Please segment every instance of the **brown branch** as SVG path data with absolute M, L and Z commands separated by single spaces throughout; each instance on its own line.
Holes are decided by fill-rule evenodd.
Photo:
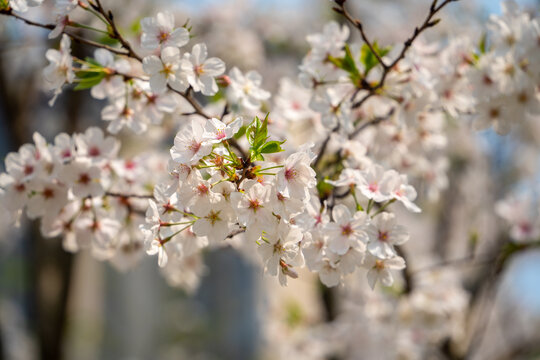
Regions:
M 119 41 L 124 49 L 127 50 L 129 56 L 136 59 L 142 63 L 142 58 L 134 51 L 130 43 L 123 37 L 119 31 L 114 19 L 113 13 L 110 11 L 106 11 L 103 7 L 100 0 L 96 0 L 95 8 L 99 13 L 103 15 L 105 19 L 110 26 L 109 30 L 110 34 L 109 35 L 110 37 Z
M 364 30 L 363 25 L 359 19 L 353 18 L 351 14 L 346 10 L 342 2 L 339 7 L 334 7 L 333 10 L 342 15 L 354 26 L 358 29 L 362 38 L 364 42 L 369 48 L 383 68 L 386 69 L 389 68 L 377 52 L 371 42 L 368 38 Z
M 128 56 L 128 53 L 120 49 L 116 48 L 90 40 L 86 39 L 82 37 L 68 32 L 64 29 L 61 34 L 65 34 L 75 41 L 92 46 L 98 48 L 102 48 L 119 55 Z M 31 26 L 39 27 L 45 29 L 52 30 L 57 26 L 54 24 L 45 24 L 39 23 L 23 17 L 13 12 L 10 8 L 9 10 L 0 10 L 0 15 L 3 15 L 15 18 Z
M 403 271 L 403 276 L 405 284 L 404 283 L 404 288 L 403 290 L 404 294 L 409 294 L 413 290 L 414 284 L 413 279 L 413 275 L 411 272 L 409 267 L 407 266 Z M 408 259 L 407 255 L 401 246 L 396 246 L 396 250 L 397 254 L 403 258 L 408 265 Z
M 349 19 L 350 15 L 344 9 L 343 4 L 337 11 L 342 10 L 343 15 L 357 27 L 358 27 L 361 32 L 362 37 L 383 67 L 383 70 L 378 84 L 370 89 L 368 89 L 368 93 L 361 99 L 357 102 L 353 104 L 352 108 L 358 108 L 368 99 L 377 93 L 377 91 L 383 88 L 386 79 L 390 71 L 402 60 L 413 43 L 421 33 L 427 29 L 436 25 L 440 21 L 437 19 L 433 20 L 433 17 L 444 7 L 449 3 L 458 1 L 460 0 L 446 0 L 437 6 L 438 0 L 433 0 L 429 10 L 429 12 L 424 21 L 420 27 L 415 27 L 413 34 L 403 43 L 403 48 L 399 54 L 390 64 L 386 65 L 374 50 L 370 42 L 365 37 L 360 21 L 353 18 Z
M 336 0 L 337 7 L 332 8 L 337 12 L 341 14 L 359 30 L 363 40 L 373 53 L 383 68 L 382 74 L 378 84 L 375 86 L 370 86 L 366 88 L 361 88 L 369 91 L 364 97 L 352 105 L 353 109 L 362 106 L 369 98 L 373 96 L 383 87 L 388 74 L 405 56 L 407 51 L 418 36 L 421 33 L 427 28 L 435 26 L 439 20 L 432 20 L 433 16 L 441 10 L 445 6 L 451 2 L 460 1 L 458 0 L 446 0 L 437 6 L 438 0 L 433 0 L 428 14 L 421 26 L 415 28 L 413 35 L 404 42 L 403 48 L 397 58 L 393 60 L 390 64 L 386 64 L 380 56 L 375 50 L 371 42 L 367 37 L 363 28 L 361 21 L 353 18 L 349 12 L 344 7 L 345 0 Z M 376 118 L 369 122 L 362 125 L 351 134 L 348 138 L 352 138 L 369 126 L 375 125 L 385 120 L 391 116 L 395 110 L 393 108 L 387 116 Z M 325 152 L 332 133 L 337 132 L 337 127 L 330 132 L 323 142 L 317 157 L 313 165 L 314 169 L 319 164 Z M 351 100 L 353 101 L 360 89 L 356 89 Z
M 316 168 L 320 162 L 325 152 L 331 137 L 331 135 L 339 129 L 339 123 L 327 136 L 323 142 L 315 160 L 312 166 L 314 168 Z
M 148 199 L 152 199 L 154 198 L 153 195 L 149 195 L 133 194 L 126 194 L 111 192 L 106 192 L 105 194 L 106 196 L 122 198 L 129 198 Z
M 472 254 L 465 257 L 445 260 L 438 263 L 421 268 L 416 270 L 411 273 L 412 275 L 423 272 L 437 269 L 443 267 L 461 265 L 466 265 L 470 263 L 473 265 L 481 265 L 494 263 L 498 261 L 499 256 L 485 255 L 476 255 Z
M 388 119 L 390 119 L 395 112 L 395 108 L 392 108 L 386 115 L 377 117 L 367 122 L 362 124 L 357 128 L 350 134 L 349 135 L 349 139 L 353 138 L 361 132 L 368 127 L 376 125 Z

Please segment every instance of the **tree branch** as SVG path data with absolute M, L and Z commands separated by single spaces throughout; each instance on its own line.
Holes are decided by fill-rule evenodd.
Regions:
M 116 48 L 90 40 L 86 39 L 82 37 L 68 32 L 64 29 L 61 34 L 65 34 L 75 41 L 92 46 L 98 48 L 102 48 L 119 55 L 127 56 L 130 54 L 120 49 Z M 0 15 L 12 17 L 21 21 L 31 26 L 38 27 L 50 30 L 52 30 L 57 26 L 54 24 L 45 24 L 39 23 L 23 17 L 13 12 L 10 8 L 9 10 L 0 10 Z
M 377 58 L 383 67 L 383 70 L 378 84 L 370 89 L 368 89 L 368 93 L 361 99 L 357 102 L 353 104 L 352 108 L 359 108 L 367 99 L 376 94 L 379 89 L 383 88 L 387 76 L 392 69 L 402 60 L 413 43 L 421 33 L 427 29 L 436 25 L 439 21 L 438 19 L 432 20 L 437 13 L 449 3 L 460 1 L 458 0 L 446 0 L 437 6 L 438 0 L 433 0 L 428 14 L 420 27 L 415 27 L 413 34 L 403 43 L 403 47 L 399 55 L 388 65 L 386 65 L 375 51 L 369 40 L 364 39 L 365 35 L 362 28 L 360 20 L 350 19 L 346 16 L 351 16 L 345 10 L 342 4 L 343 15 L 357 27 L 360 23 L 359 31 L 360 30 L 363 39 Z

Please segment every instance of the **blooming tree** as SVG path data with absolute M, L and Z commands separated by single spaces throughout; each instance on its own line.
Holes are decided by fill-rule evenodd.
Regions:
M 425 204 L 435 201 L 448 186 L 448 168 L 446 122 L 456 119 L 480 129 L 491 127 L 501 135 L 529 121 L 537 121 L 540 110 L 538 87 L 540 80 L 540 24 L 510 1 L 505 2 L 503 15 L 491 17 L 482 36 L 477 39 L 457 37 L 431 50 L 419 45 L 418 37 L 444 20 L 443 9 L 457 0 L 432 0 L 423 20 L 401 44 L 383 46 L 369 37 L 361 21 L 352 15 L 345 0 L 334 0 L 331 5 L 347 24 L 327 23 L 319 32 L 306 37 L 311 48 L 300 64 L 298 81 L 283 79 L 276 95 L 265 90 L 262 77 L 255 71 L 244 71 L 215 57 L 205 43 L 194 43 L 190 23 L 177 24 L 172 13 L 165 11 L 141 20 L 140 38 L 130 40 L 121 33 L 112 14 L 100 0 L 55 0 L 56 18 L 55 24 L 39 24 L 24 16 L 29 7 L 41 6 L 41 1 L 0 0 L 0 13 L 49 30 L 51 39 L 60 37 L 60 46 L 45 53 L 49 64 L 42 72 L 52 105 L 65 89 L 89 90 L 92 97 L 108 102 L 101 113 L 107 131 L 92 126 L 83 133 L 57 135 L 51 143 L 35 132 L 33 144 L 27 144 L 5 158 L 5 172 L 0 175 L 0 203 L 15 224 L 24 212 L 31 219 L 39 219 L 43 236 L 62 237 L 65 250 L 73 253 L 87 248 L 97 258 L 129 268 L 144 254 L 154 255 L 168 282 L 191 291 L 196 288 L 205 269 L 201 256 L 205 249 L 231 246 L 258 253 L 263 271 L 285 285 L 304 267 L 317 274 L 323 284 L 331 288 L 344 283 L 347 276 L 363 267 L 367 285 L 391 287 L 396 276 L 403 272 L 402 293 L 412 293 L 398 304 L 403 323 L 408 312 L 421 313 L 425 322 L 410 325 L 409 332 L 400 335 L 403 347 L 441 342 L 454 331 L 445 319 L 458 320 L 469 299 L 450 274 L 445 283 L 454 293 L 453 303 L 446 302 L 445 291 L 432 275 L 415 281 L 414 291 L 403 244 L 411 240 L 403 210 L 415 216 L 422 211 L 417 198 Z M 499 203 L 495 211 L 511 225 L 510 236 L 518 245 L 539 242 L 538 203 L 511 197 Z M 142 136 L 174 115 L 177 133 L 167 152 L 148 151 L 131 158 L 121 158 L 121 131 Z M 96 47 L 93 57 L 79 58 L 71 53 L 72 40 Z M 85 12 L 105 26 L 97 28 L 70 20 L 75 12 Z M 389 320 L 381 312 L 370 319 L 383 329 Z M 105 33 L 116 45 L 107 45 L 91 35 Z M 445 306 L 444 310 L 425 307 L 434 299 Z M 77 27 L 87 28 L 89 36 L 76 35 L 72 30 Z M 353 30 L 358 32 L 361 42 L 349 41 Z M 364 303 L 382 301 L 375 294 Z M 442 326 L 424 327 L 429 320 Z

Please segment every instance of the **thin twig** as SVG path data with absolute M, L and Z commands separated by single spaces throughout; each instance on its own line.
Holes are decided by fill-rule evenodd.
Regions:
M 344 3 L 339 7 L 332 8 L 333 10 L 341 14 L 354 26 L 358 29 L 362 38 L 364 42 L 369 48 L 383 68 L 386 69 L 388 66 L 383 60 L 375 49 L 371 42 L 366 35 L 364 30 L 363 25 L 360 20 L 353 18 L 349 12 L 345 9 Z
M 472 254 L 462 258 L 451 259 L 445 260 L 435 264 L 418 269 L 412 272 L 413 275 L 419 273 L 434 270 L 443 267 L 460 265 L 464 264 L 473 263 L 470 265 L 477 265 L 494 263 L 498 260 L 498 256 L 494 257 L 490 255 L 476 255 Z
M 111 192 L 106 192 L 105 194 L 106 196 L 122 198 L 131 198 L 148 199 L 152 199 L 154 198 L 153 195 L 132 194 L 126 194 Z
M 368 93 L 357 102 L 353 104 L 352 108 L 358 108 L 368 99 L 377 93 L 377 91 L 383 88 L 386 78 L 390 72 L 405 56 L 407 52 L 419 35 L 425 30 L 436 25 L 439 20 L 432 20 L 435 15 L 444 7 L 449 3 L 458 1 L 460 0 L 446 0 L 437 6 L 438 0 L 433 0 L 429 10 L 429 12 L 424 21 L 419 27 L 415 27 L 413 34 L 403 43 L 403 48 L 399 54 L 390 64 L 386 64 L 375 50 L 373 46 L 367 37 L 359 20 L 353 18 L 345 9 L 342 4 L 339 8 L 334 8 L 338 12 L 344 15 L 349 22 L 359 29 L 363 40 L 373 53 L 383 68 L 383 70 L 379 81 L 377 85 L 367 89 Z
M 428 28 L 437 24 L 439 20 L 432 20 L 433 16 L 445 6 L 451 2 L 460 1 L 458 0 L 446 0 L 437 6 L 438 0 L 433 0 L 428 14 L 421 26 L 415 28 L 413 35 L 404 42 L 403 47 L 398 57 L 389 64 L 386 64 L 380 56 L 375 50 L 371 42 L 367 37 L 363 28 L 361 21 L 353 18 L 349 12 L 344 7 L 345 1 L 336 1 L 338 7 L 332 8 L 337 12 L 341 14 L 359 30 L 363 40 L 373 53 L 383 68 L 381 77 L 377 85 L 361 88 L 369 91 L 360 100 L 352 105 L 353 109 L 362 106 L 368 99 L 376 94 L 383 87 L 388 74 L 405 56 L 407 51 L 418 36 L 421 33 Z M 337 132 L 337 127 L 330 132 L 323 142 L 317 157 L 313 165 L 314 168 L 319 164 L 325 152 L 332 133 Z M 377 118 L 369 122 L 362 125 L 351 134 L 349 138 L 353 137 L 369 126 L 378 124 L 378 123 L 387 119 L 386 116 L 381 118 Z M 354 99 L 359 92 L 357 88 L 350 101 L 354 101 Z M 392 115 L 394 110 L 392 110 L 388 117 Z
M 316 168 L 320 162 L 322 158 L 330 140 L 331 136 L 334 132 L 338 131 L 339 127 L 339 123 L 327 136 L 323 142 L 320 149 L 318 154 L 312 166 L 314 168 Z
M 130 57 L 134 58 L 141 62 L 142 62 L 142 57 L 137 54 L 133 49 L 128 41 L 123 37 L 119 31 L 117 26 L 114 20 L 113 13 L 110 11 L 106 11 L 102 5 L 100 0 L 96 0 L 96 10 L 101 14 L 102 14 L 110 26 L 110 34 L 111 38 L 118 40 L 121 44 L 124 49 L 126 49 Z
M 414 287 L 413 276 L 411 272 L 409 267 L 406 267 L 403 271 L 403 276 L 405 284 L 404 290 L 404 294 L 408 294 L 411 293 Z M 408 259 L 407 255 L 401 246 L 396 246 L 396 253 L 404 259 L 406 263 L 408 263 Z
M 361 132 L 368 127 L 376 125 L 388 119 L 390 119 L 395 112 L 395 108 L 392 108 L 386 115 L 382 116 L 376 117 L 370 121 L 367 122 L 362 124 L 357 128 L 350 134 L 349 135 L 349 139 L 351 139 L 358 135 Z
M 75 41 L 92 46 L 98 48 L 102 48 L 114 53 L 120 55 L 128 56 L 129 54 L 121 49 L 116 48 L 90 40 L 84 38 L 80 36 L 70 33 L 63 29 L 62 33 L 67 35 Z M 0 10 L 0 15 L 3 15 L 15 18 L 29 25 L 46 29 L 52 30 L 57 26 L 54 24 L 45 24 L 39 23 L 23 17 L 11 11 L 11 10 Z

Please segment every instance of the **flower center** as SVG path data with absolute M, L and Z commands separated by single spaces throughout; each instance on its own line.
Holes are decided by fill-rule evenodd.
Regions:
M 29 175 L 33 173 L 34 169 L 34 167 L 30 165 L 25 165 L 24 169 L 24 173 L 25 175 Z
M 220 140 L 225 138 L 226 136 L 226 135 L 223 129 L 218 129 L 216 133 L 216 140 Z
M 158 41 L 161 43 L 165 42 L 170 38 L 170 34 L 168 32 L 160 31 L 160 32 L 158 36 Z
M 88 153 L 91 157 L 95 157 L 100 156 L 100 149 L 98 147 L 94 146 L 89 149 Z
M 202 65 L 195 65 L 193 69 L 194 69 L 194 71 L 197 75 L 201 75 L 204 74 L 204 69 Z
M 209 214 L 206 217 L 210 222 L 213 226 L 217 221 L 220 221 L 221 220 L 219 216 L 220 212 L 221 211 L 215 211 L 211 210 Z
M 297 173 L 295 169 L 291 168 L 287 168 L 286 170 L 285 168 L 285 177 L 288 181 L 292 180 L 297 177 Z
M 375 260 L 375 264 L 374 266 L 377 270 L 381 270 L 385 268 L 384 262 L 381 260 L 377 260 L 379 259 Z
M 45 199 L 50 199 L 54 197 L 54 190 L 49 188 L 45 188 L 43 191 L 43 194 L 42 194 Z
M 198 152 L 201 146 L 201 143 L 199 142 L 193 141 L 191 145 L 188 146 L 188 149 L 192 151 L 193 155 L 194 154 Z
M 251 199 L 253 200 L 249 200 L 249 209 L 253 210 L 255 213 L 261 206 L 261 205 L 258 199 Z
M 378 190 L 378 184 L 376 183 L 373 183 L 369 184 L 368 188 L 370 192 L 377 192 Z
M 385 242 L 388 241 L 388 232 L 386 231 L 378 231 L 378 237 L 379 241 Z
M 203 195 L 207 194 L 209 190 L 207 186 L 204 184 L 200 184 L 197 186 L 197 190 L 199 194 L 199 195 Z
M 86 173 L 81 173 L 83 174 L 80 174 L 78 182 L 82 184 L 87 185 L 91 180 L 90 176 Z
M 353 234 L 353 229 L 352 229 L 350 224 L 346 224 L 346 225 L 341 226 L 342 232 L 340 233 L 344 236 L 348 236 L 347 237 Z

